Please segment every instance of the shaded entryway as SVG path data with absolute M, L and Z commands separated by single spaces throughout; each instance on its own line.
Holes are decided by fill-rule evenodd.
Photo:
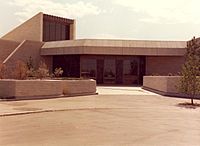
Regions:
M 80 56 L 78 55 L 56 55 L 58 56 L 53 56 L 53 70 L 55 70 L 55 68 L 59 68 L 60 67 L 62 68 L 64 72 L 63 73 L 63 77 L 78 77 L 79 79 L 80 75 Z
M 91 55 L 82 55 L 80 61 L 80 71 L 81 77 L 87 78 L 91 78 L 96 80 L 98 85 L 99 84 L 110 85 L 116 84 L 131 85 L 142 85 L 143 81 L 143 77 L 145 74 L 145 70 L 146 66 L 145 61 L 145 56 L 116 56 Z
M 109 55 L 111 56 L 99 55 L 56 55 L 54 56 L 53 57 L 53 69 L 60 67 L 63 69 L 64 73 L 63 72 L 63 77 L 80 77 L 84 78 L 93 79 L 97 81 L 97 84 L 112 85 L 116 84 L 121 85 L 142 85 L 143 81 L 143 77 L 145 74 L 145 70 L 146 66 L 145 61 L 146 58 L 143 56 L 117 56 Z

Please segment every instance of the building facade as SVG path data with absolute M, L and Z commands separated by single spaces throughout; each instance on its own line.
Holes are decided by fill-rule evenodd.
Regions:
M 184 62 L 184 55 L 186 51 L 186 41 L 156 41 L 134 40 L 85 39 L 76 39 L 76 35 L 75 20 L 58 17 L 45 14 L 39 13 L 1 38 L 0 41 L 0 60 L 12 70 L 14 63 L 18 60 L 26 61 L 31 56 L 36 67 L 42 59 L 46 63 L 51 71 L 58 67 L 62 67 L 64 71 L 63 76 L 66 77 L 75 77 L 92 78 L 96 80 L 98 84 L 113 84 L 136 85 L 142 85 L 144 75 L 161 75 L 176 74 L 181 71 L 181 67 Z

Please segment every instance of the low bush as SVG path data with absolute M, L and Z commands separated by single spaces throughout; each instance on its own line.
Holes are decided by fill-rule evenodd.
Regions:
M 44 62 L 40 62 L 40 64 L 38 70 L 36 70 L 35 74 L 36 78 L 42 79 L 45 78 L 49 77 L 50 73 L 49 75 L 49 70 L 47 66 Z
M 26 64 L 22 61 L 18 60 L 16 63 L 15 70 L 14 71 L 14 75 L 15 79 L 23 80 L 27 79 L 28 75 L 28 69 Z

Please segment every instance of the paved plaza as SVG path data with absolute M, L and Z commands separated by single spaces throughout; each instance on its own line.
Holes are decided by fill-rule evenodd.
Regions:
M 189 146 L 187 145 L 196 146 L 200 145 L 200 108 L 193 109 L 178 106 L 179 103 L 183 103 L 190 100 L 184 99 L 161 96 L 144 90 L 139 87 L 106 87 L 102 86 L 98 88 L 99 95 L 73 97 L 37 100 L 10 101 L 8 102 L 0 101 L 0 145 L 5 146 L 33 146 L 37 145 L 42 146 L 115 146 L 132 146 L 136 145 L 147 146 L 151 145 L 160 146 Z M 200 101 L 195 102 L 200 103 Z

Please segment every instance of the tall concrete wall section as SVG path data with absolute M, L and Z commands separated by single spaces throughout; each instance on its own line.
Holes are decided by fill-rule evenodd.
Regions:
M 70 40 L 75 40 L 76 38 L 76 20 L 74 20 L 73 24 L 70 24 Z
M 2 61 L 3 62 L 9 55 L 20 43 L 19 42 L 11 41 L 0 39 L 0 61 Z
M 181 71 L 182 66 L 184 63 L 184 57 L 182 56 L 161 56 L 163 57 L 159 56 L 147 56 L 146 59 L 146 75 L 168 75 L 169 73 L 176 74 Z
M 40 50 L 43 45 L 43 42 L 29 41 L 24 41 L 7 57 L 4 61 L 5 64 L 8 68 L 9 77 L 10 76 L 14 75 L 12 73 L 15 68 L 16 63 L 19 59 L 20 60 L 26 63 L 31 55 L 32 59 L 33 59 L 33 66 L 37 68 L 39 63 L 40 63 L 41 58 L 40 54 Z
M 21 25 L 17 27 L 13 30 L 2 37 L 4 39 L 18 41 L 23 42 L 21 41 L 25 40 L 42 41 L 42 37 L 43 21 L 43 13 L 40 13 L 36 15 L 30 19 L 25 22 Z

